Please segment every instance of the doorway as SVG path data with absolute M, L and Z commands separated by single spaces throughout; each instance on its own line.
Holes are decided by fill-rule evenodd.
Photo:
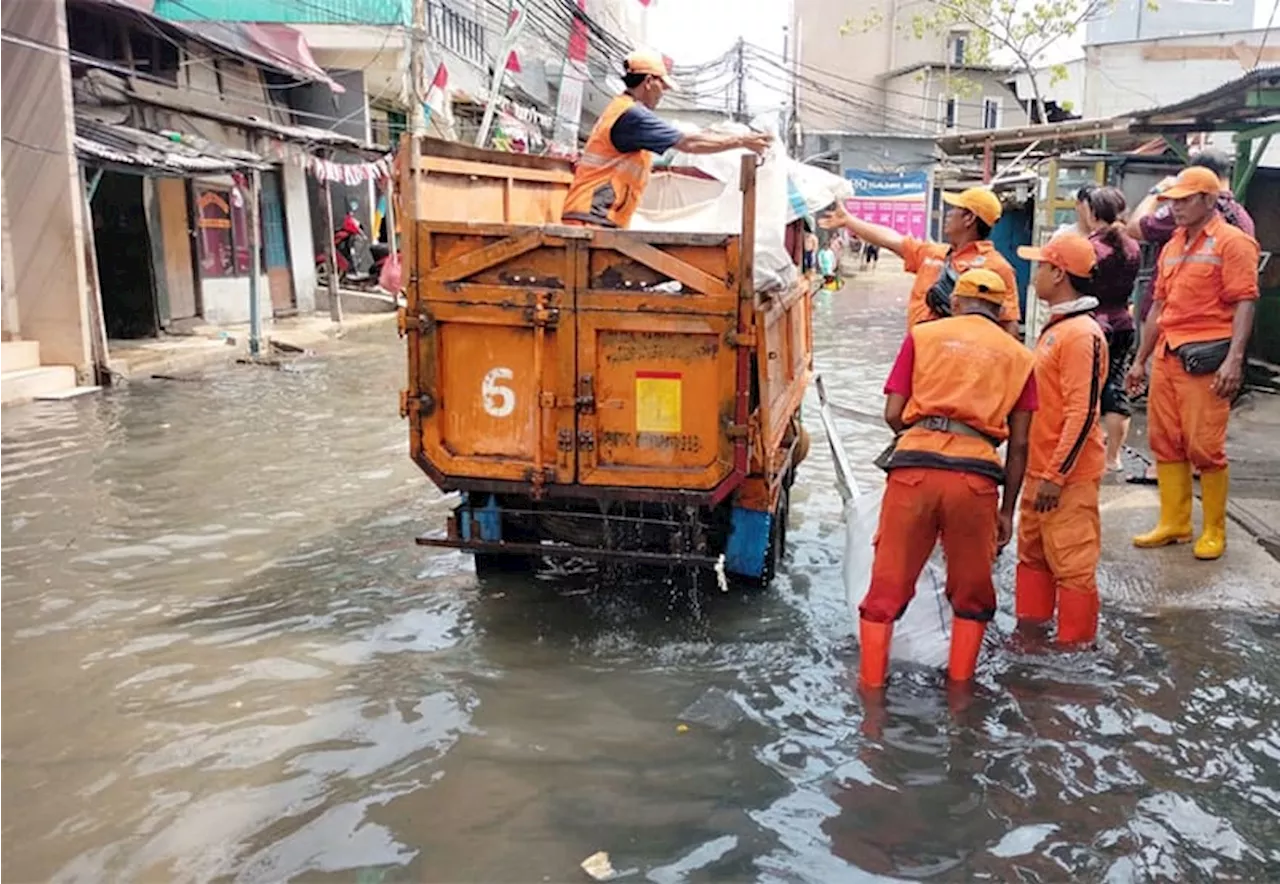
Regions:
M 157 336 L 160 327 L 158 303 L 153 273 L 152 250 L 143 198 L 143 179 L 138 176 L 108 171 L 103 173 L 92 198 L 92 214 L 99 286 L 104 320 L 108 339 L 135 339 Z

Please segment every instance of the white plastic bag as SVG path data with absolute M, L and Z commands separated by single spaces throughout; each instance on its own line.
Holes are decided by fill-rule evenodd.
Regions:
M 874 555 L 873 542 L 880 518 L 881 497 L 859 492 L 827 403 L 824 385 L 820 377 L 815 380 L 821 405 L 820 416 L 832 451 L 837 487 L 843 500 L 846 532 L 843 565 L 843 579 L 854 622 L 859 618 L 858 609 L 869 589 Z M 890 659 L 933 667 L 946 665 L 948 657 L 953 613 L 945 595 L 945 569 L 939 549 L 935 549 L 917 581 L 915 594 L 901 618 L 895 623 L 890 648 Z

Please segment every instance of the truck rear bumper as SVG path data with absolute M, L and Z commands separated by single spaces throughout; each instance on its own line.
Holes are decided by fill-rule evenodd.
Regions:
M 485 553 L 536 556 L 558 559 L 580 559 L 594 561 L 618 561 L 662 567 L 679 566 L 714 567 L 719 560 L 715 557 L 694 553 L 662 553 L 649 551 L 596 548 L 549 542 L 535 543 L 492 541 L 444 537 L 418 537 L 415 542 L 421 546 L 459 549 L 475 553 Z

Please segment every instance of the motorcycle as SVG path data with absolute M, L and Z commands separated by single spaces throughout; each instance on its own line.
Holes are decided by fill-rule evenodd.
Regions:
M 342 224 L 334 234 L 333 241 L 337 267 L 339 285 L 360 288 L 377 288 L 384 267 L 390 254 L 390 248 L 386 243 L 370 241 L 352 208 L 346 214 Z M 329 257 L 327 250 L 316 254 L 316 271 L 318 284 L 328 285 Z

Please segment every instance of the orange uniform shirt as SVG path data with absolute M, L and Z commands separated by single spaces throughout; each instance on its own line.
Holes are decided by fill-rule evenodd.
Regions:
M 1081 313 L 1052 319 L 1040 335 L 1035 352 L 1035 374 L 1039 405 L 1031 424 L 1027 475 L 1062 485 L 1100 480 L 1105 468 L 1105 448 L 1099 419 L 1102 388 L 1108 371 L 1109 357 L 1105 335 L 1092 315 Z
M 905 269 L 916 275 L 908 304 L 908 328 L 934 318 L 926 302 L 926 294 L 941 275 L 950 247 L 945 244 L 908 237 L 904 241 L 902 253 Z M 990 241 L 979 241 L 955 250 L 951 259 L 958 275 L 972 269 L 988 269 L 998 274 L 1005 283 L 1007 291 L 1000 315 L 1002 323 L 1021 319 L 1016 278 L 1013 268 Z
M 912 356 L 910 388 L 902 419 L 910 427 L 900 436 L 889 468 L 924 467 L 979 473 L 1001 481 L 1004 467 L 996 446 L 984 438 L 910 426 L 925 417 L 943 417 L 965 424 L 1000 444 L 1008 438 L 1008 419 L 1012 411 L 1035 408 L 1034 387 L 1027 389 L 1033 374 L 1034 355 L 989 318 L 974 314 L 965 314 L 916 325 L 909 333 Z M 886 391 L 904 394 L 900 387 L 886 385 Z
M 1154 292 L 1154 299 L 1163 305 L 1158 327 L 1168 346 L 1176 349 L 1184 344 L 1230 338 L 1235 307 L 1240 301 L 1257 299 L 1259 295 L 1258 266 L 1260 250 L 1256 240 L 1216 214 L 1194 240 L 1188 243 L 1185 228 L 1179 227 L 1161 252 Z

